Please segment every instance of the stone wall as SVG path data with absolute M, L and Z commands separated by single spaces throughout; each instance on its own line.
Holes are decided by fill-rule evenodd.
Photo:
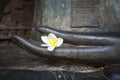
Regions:
M 6 3 L 4 10 L 4 15 L 3 13 L 2 19 L 0 25 L 0 42 L 4 40 L 4 41 L 7 40 L 11 39 L 11 36 L 15 35 L 16 34 L 17 34 L 28 37 L 31 31 L 32 27 L 33 18 L 34 8 L 34 0 L 7 0 Z

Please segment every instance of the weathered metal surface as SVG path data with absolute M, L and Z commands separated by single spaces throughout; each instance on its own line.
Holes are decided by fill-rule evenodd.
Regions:
M 45 25 L 43 26 L 48 26 L 56 28 L 68 30 L 70 26 L 71 22 L 71 0 L 36 0 L 36 5 L 37 3 L 36 8 L 36 14 L 35 16 L 36 20 L 35 20 L 36 22 L 35 27 Z
M 78 61 L 76 64 L 78 65 L 75 65 L 75 62 L 73 61 L 70 62 L 66 61 L 65 63 L 65 60 L 57 60 L 51 59 L 53 60 L 44 57 L 36 56 L 25 51 L 19 47 L 15 45 L 11 44 L 13 45 L 5 46 L 1 46 L 0 44 L 0 69 L 12 69 L 27 70 L 37 70 L 35 71 L 44 70 L 53 70 L 57 71 L 61 70 L 66 71 L 71 71 L 85 73 L 93 72 L 98 71 L 103 69 L 101 68 L 99 68 L 99 67 L 95 69 L 93 66 L 89 66 L 78 64 Z
M 69 28 L 71 23 L 71 7 L 70 3 L 71 5 L 71 0 L 36 0 L 36 5 L 37 3 L 36 8 L 35 23 L 34 27 L 36 28 L 38 26 L 49 26 L 55 28 L 61 29 L 70 30 Z M 39 34 L 37 34 L 38 36 L 36 37 L 39 37 Z M 35 32 L 37 33 L 36 30 Z
M 13 41 L 14 39 L 14 42 L 26 50 L 33 54 L 34 54 L 50 58 L 54 59 L 54 58 L 58 57 L 57 59 L 61 60 L 61 59 L 71 59 L 70 61 L 74 60 L 79 61 L 81 61 L 78 63 L 93 65 L 97 65 L 101 64 L 105 65 L 115 63 L 119 63 L 120 61 L 119 57 L 120 53 L 119 49 L 120 41 L 120 35 L 116 35 L 120 33 L 113 33 L 112 35 L 106 36 L 106 34 L 96 34 L 98 33 L 90 34 L 81 34 L 61 31 L 46 27 L 40 27 L 39 30 L 40 32 L 47 33 L 53 33 L 64 39 L 64 43 L 66 43 L 70 44 L 70 45 L 64 46 L 61 47 L 56 49 L 52 52 L 47 51 L 47 49 L 40 46 L 35 44 L 35 40 L 34 42 L 30 42 L 30 41 L 18 36 L 14 36 Z M 74 46 L 70 46 L 71 44 L 75 45 Z M 62 58 L 60 59 L 58 58 Z
M 62 0 L 58 1 L 54 0 L 36 0 L 36 7 L 35 18 L 34 29 L 33 28 L 34 34 L 32 35 L 36 35 L 36 40 L 40 42 L 40 37 L 41 33 L 48 33 L 52 32 L 61 37 L 64 38 L 65 42 L 66 42 L 70 45 L 64 46 L 61 48 L 57 48 L 55 51 L 51 52 L 47 51 L 47 49 L 35 45 L 31 42 L 30 42 L 25 39 L 18 36 L 15 36 L 14 38 L 15 42 L 23 48 L 27 50 L 32 53 L 51 58 L 58 57 L 63 58 L 80 60 L 81 62 L 85 64 L 89 64 L 93 65 L 94 63 L 99 64 L 104 64 L 119 63 L 120 61 L 120 60 L 118 56 L 120 55 L 119 53 L 120 35 L 117 35 L 120 33 L 120 29 L 119 24 L 120 24 L 119 19 L 119 14 L 118 16 L 119 10 L 119 5 L 120 5 L 117 0 L 99 0 L 91 2 L 88 0 L 86 2 L 82 0 L 78 0 L 78 2 L 79 2 L 83 1 L 82 5 L 78 5 L 74 3 L 76 2 L 71 3 L 71 0 Z M 95 28 L 71 28 L 71 23 L 72 17 L 70 16 L 74 14 L 71 12 L 75 10 L 70 8 L 73 8 L 71 7 L 73 4 L 73 7 L 77 6 L 80 10 L 81 9 L 86 7 L 88 10 L 89 12 L 89 7 L 95 8 L 96 9 L 101 11 L 96 11 L 100 14 L 95 14 L 97 18 L 98 15 L 99 17 L 99 27 Z M 79 22 L 79 17 L 77 17 L 75 22 L 77 23 Z M 41 27 L 42 26 L 49 26 L 52 28 Z M 79 16 L 82 17 L 84 16 L 78 13 Z M 92 19 L 89 21 L 94 21 L 93 18 L 89 18 Z M 40 27 L 42 28 L 39 28 L 39 32 L 37 31 L 38 27 Z M 90 15 L 93 13 L 90 13 L 89 17 L 94 16 Z M 59 30 L 63 30 L 65 31 L 59 31 Z M 87 13 L 85 16 L 87 16 L 88 12 Z M 67 31 L 71 31 L 72 32 L 67 32 Z M 95 4 L 94 6 L 91 4 Z M 54 30 L 57 28 L 58 30 Z M 71 44 L 73 45 L 75 46 L 71 46 Z M 83 47 L 83 45 L 85 46 L 87 47 Z M 118 8 L 117 10 L 115 9 Z M 109 15 L 108 13 L 109 11 Z
M 84 27 L 82 28 L 90 27 L 88 28 L 98 27 L 99 25 L 100 10 L 100 0 L 70 0 L 72 1 L 71 6 L 71 10 L 72 8 L 71 13 L 71 21 L 72 19 L 71 23 L 71 27 L 75 28 Z
M 35 27 L 40 26 L 50 26 L 50 27 L 59 29 L 67 31 L 80 32 L 119 32 L 120 30 L 120 26 L 119 28 L 120 22 L 120 15 L 119 17 L 120 11 L 120 1 L 118 0 L 93 0 L 93 2 L 94 3 L 89 3 L 92 2 L 91 0 L 85 0 L 89 2 L 84 2 L 85 6 L 86 4 L 95 4 L 95 6 L 95 7 L 96 8 L 92 8 L 94 10 L 91 10 L 91 8 L 89 8 L 90 7 L 94 7 L 94 6 L 92 5 L 88 5 L 90 6 L 87 8 L 84 10 L 79 4 L 79 13 L 81 9 L 82 10 L 84 11 L 80 12 L 84 14 L 80 14 L 77 12 L 73 14 L 71 13 L 75 12 L 76 9 L 72 9 L 71 5 L 78 6 L 78 5 L 73 2 L 77 0 L 62 0 L 58 1 L 50 0 L 37 0 L 36 17 L 36 23 Z M 83 27 L 81 28 L 71 28 L 72 24 L 73 23 L 77 23 L 73 25 L 75 26 L 83 25 Z M 82 18 L 84 17 L 87 17 L 88 20 L 89 18 L 88 22 L 84 22 L 86 21 Z M 95 25 L 99 26 L 95 28 L 91 28 L 95 26 Z M 84 1 L 82 0 L 78 0 L 78 2 Z M 83 22 L 83 23 L 79 21 L 80 20 L 84 21 Z M 92 26 L 88 28 L 85 27 L 88 26 Z M 87 12 L 87 14 L 83 13 L 86 12 Z M 39 36 L 38 34 L 37 38 Z
M 62 37 L 64 40 L 66 42 L 71 44 L 71 43 L 76 46 L 79 45 L 88 45 L 99 46 L 103 45 L 103 46 L 107 45 L 111 45 L 115 42 L 117 41 L 114 41 L 118 39 L 119 42 L 120 33 L 119 35 L 120 32 L 105 32 L 99 33 L 101 32 L 95 33 L 97 32 L 89 33 L 88 32 L 84 33 L 86 32 L 82 33 L 80 32 L 79 34 L 78 32 L 76 33 L 77 32 L 64 31 L 56 29 L 55 29 L 48 27 L 43 26 L 42 28 L 42 26 L 38 28 L 38 32 L 43 33 L 47 33 L 45 34 L 52 33 L 53 33 L 57 35 L 58 36 Z
M 75 70 L 74 65 L 70 67 L 69 68 L 70 64 L 66 64 L 65 63 L 66 67 L 62 65 L 60 68 L 58 64 L 56 68 L 55 65 L 50 64 L 48 67 L 48 63 L 44 62 L 46 59 L 41 58 L 30 54 L 25 51 L 24 51 L 18 47 L 14 45 L 15 46 L 8 46 L 0 47 L 0 79 L 5 80 L 14 80 L 23 79 L 21 80 L 33 79 L 37 80 L 38 79 L 43 80 L 41 79 L 45 80 L 49 79 L 48 80 L 52 79 L 53 80 L 57 78 L 57 80 L 62 79 L 62 80 L 66 79 L 71 80 L 81 80 L 85 79 L 90 80 L 108 80 L 110 79 L 106 78 L 108 76 L 105 76 L 102 72 L 102 70 L 97 72 L 87 73 L 82 73 L 78 71 L 80 70 L 78 69 Z M 114 73 L 114 72 L 115 71 L 111 72 Z M 14 52 L 13 50 L 14 48 Z M 58 63 L 57 61 L 56 63 Z M 78 67 L 80 67 L 79 65 Z M 115 69 L 114 67 L 113 69 Z M 78 72 L 76 72 L 77 70 Z M 118 67 L 119 69 L 119 66 Z M 106 69 L 107 71 L 107 68 Z
M 74 12 L 75 9 L 72 11 L 72 9 L 73 7 L 71 6 L 72 5 L 76 6 L 77 4 L 71 2 L 71 0 L 36 0 L 36 11 L 35 12 L 33 27 L 35 28 L 33 30 L 35 34 L 33 34 L 33 36 L 38 36 L 36 37 L 37 41 L 33 41 L 22 38 L 21 37 L 17 36 L 14 37 L 15 44 L 16 43 L 21 46 L 24 50 L 29 51 L 30 53 L 35 54 L 43 57 L 38 57 L 27 53 L 22 50 L 21 51 L 19 47 L 13 47 L 8 48 L 8 47 L 5 47 L 6 49 L 0 48 L 0 67 L 2 69 L 0 73 L 2 75 L 1 79 L 5 80 L 9 78 L 9 79 L 16 80 L 16 79 L 21 79 L 22 78 L 22 80 L 25 79 L 36 79 L 37 76 L 37 80 L 39 77 L 45 80 L 47 78 L 49 80 L 52 79 L 53 80 L 82 80 L 85 79 L 86 80 L 109 80 L 111 77 L 108 76 L 108 75 L 105 75 L 100 70 L 102 70 L 104 68 L 96 69 L 96 67 L 93 67 L 94 64 L 96 66 L 107 65 L 107 64 L 119 63 L 120 62 L 119 53 L 120 52 L 119 45 L 120 44 L 120 38 L 119 38 L 120 27 L 119 26 L 120 25 L 120 16 L 119 16 L 119 13 L 120 13 L 120 4 L 119 4 L 120 1 L 119 0 L 96 0 L 96 2 L 94 4 L 97 4 L 98 7 L 92 8 L 94 12 L 93 12 L 93 16 L 91 12 L 89 17 L 88 17 L 88 19 L 91 19 L 91 20 L 88 20 L 88 22 L 91 21 L 92 19 L 98 21 L 94 23 L 94 22 L 89 24 L 87 23 L 80 23 L 79 25 L 79 18 L 80 16 L 83 17 L 84 15 L 78 13 L 78 18 L 77 15 L 75 16 L 75 14 L 73 15 L 72 12 Z M 52 32 L 55 33 L 56 35 L 61 36 L 65 41 L 65 44 L 67 42 L 67 45 L 63 45 L 62 47 L 55 49 L 55 51 L 52 52 L 49 52 L 47 51 L 48 50 L 40 46 L 40 44 L 39 43 L 40 42 L 40 35 L 41 35 L 41 33 L 49 33 L 49 32 Z M 25 6 L 22 5 L 22 7 L 16 5 L 16 3 L 19 4 L 18 2 L 20 2 L 21 0 L 15 0 L 16 3 L 14 4 L 14 6 L 17 6 L 13 8 L 12 9 L 15 16 L 13 15 L 13 22 L 15 22 L 15 25 L 20 25 L 24 23 L 24 20 L 23 23 L 18 24 L 18 22 L 24 19 L 21 19 L 20 15 L 21 15 L 21 12 L 19 13 L 19 10 L 20 10 Z M 71 23 L 77 23 L 77 24 L 74 24 L 75 27 L 76 25 L 79 26 L 80 25 L 86 26 L 87 25 L 92 26 L 91 28 L 85 28 L 85 27 L 82 28 L 71 28 L 72 25 Z M 40 33 L 37 30 L 39 26 L 50 26 L 51 28 L 41 27 L 39 28 Z M 67 74 L 66 73 L 71 73 L 70 71 L 72 71 L 72 73 L 74 73 L 72 77 L 68 75 L 68 77 L 66 77 Z M 15 70 L 3 70 L 3 69 L 19 69 L 23 71 Z M 72 16 L 74 16 L 77 17 L 76 19 L 78 19 L 78 22 L 74 20 L 71 19 L 74 18 Z M 82 70 L 81 66 L 84 65 L 88 67 Z M 85 14 L 86 17 L 88 15 L 89 8 L 83 12 L 88 11 L 87 14 Z M 9 10 L 5 10 L 6 14 L 8 14 L 9 13 Z M 98 26 L 97 28 L 92 28 L 94 25 L 97 25 Z M 86 6 L 87 3 L 85 1 L 83 6 Z M 92 6 L 91 3 L 88 3 L 90 8 Z M 34 71 L 25 71 L 25 70 L 35 70 L 35 72 Z M 79 5 L 80 10 L 82 10 L 82 7 Z M 25 1 L 25 2 L 30 0 L 23 0 L 23 3 Z M 14 10 L 18 10 L 18 12 L 14 12 Z M 94 13 L 97 10 L 98 15 L 96 13 L 94 14 Z M 95 16 L 95 18 L 89 18 Z M 98 20 L 96 20 L 98 17 L 99 16 L 99 19 Z M 18 28 L 14 30 L 20 30 Z M 98 71 L 99 70 L 100 72 L 97 73 L 96 71 Z M 83 74 L 83 73 L 80 73 L 80 72 L 86 72 Z M 29 75 L 27 77 L 23 75 Z M 17 16 L 18 13 L 20 14 L 19 16 Z M 84 0 L 79 0 L 79 2 Z M 87 0 L 88 2 L 90 2 L 90 0 Z M 56 27 L 57 29 L 60 29 L 60 30 L 56 30 Z M 72 32 L 67 32 L 67 31 L 72 31 Z M 9 22 L 6 22 L 7 25 Z M 36 43 L 39 40 L 36 46 Z M 90 66 L 90 70 L 88 69 L 89 67 Z M 79 73 L 76 74 L 76 72 L 79 72 Z M 81 18 L 84 21 L 84 19 L 83 18 Z M 25 26 L 27 22 L 25 22 Z M 80 32 L 84 32 L 84 33 L 80 33 Z M 39 71 L 39 70 L 43 70 L 43 71 Z M 72 22 L 72 21 L 75 21 L 75 22 Z M 1 28 L 1 29 L 4 29 L 4 28 Z M 64 31 L 61 31 L 61 30 L 64 30 Z M 5 35 L 6 35 L 6 32 L 5 32 Z M 86 32 L 89 32 L 89 33 L 86 33 Z M 114 72 L 113 72 L 113 75 L 114 75 Z M 61 74 L 61 76 L 58 75 Z M 17 16 L 18 18 L 15 17 Z M 91 9 L 90 11 L 92 11 Z M 98 10 L 100 10 L 99 12 Z M 8 31 L 9 29 L 7 29 Z M 75 31 L 76 33 L 74 33 Z M 92 67 L 90 65 L 92 65 Z M 46 70 L 45 72 L 44 70 Z M 68 72 L 66 72 L 67 70 Z M 42 77 L 40 75 L 42 75 Z M 4 33 L 4 32 L 1 32 Z M 100 33 L 97 33 L 100 32 Z M 46 57 L 46 58 L 43 58 Z M 36 71 L 39 71 L 39 72 Z M 90 72 L 90 73 L 87 73 Z M 35 74 L 38 73 L 38 74 Z M 82 44 L 82 46 L 81 45 Z M 84 47 L 83 46 L 84 45 Z M 7 77 L 6 76 L 7 75 Z
M 110 71 L 111 75 L 115 75 L 112 73 L 116 73 L 118 71 L 119 67 L 119 65 L 106 67 L 104 70 L 100 70 L 96 72 L 88 72 L 84 73 L 84 68 L 82 71 L 82 66 L 80 69 L 80 66 L 70 65 L 69 63 L 65 63 L 65 65 L 58 65 L 49 63 L 49 62 L 50 61 L 41 57 L 35 56 L 31 54 L 28 53 L 17 46 L 13 45 L 14 46 L 8 46 L 4 47 L 0 46 L 0 79 L 5 80 L 17 80 L 19 79 L 26 80 L 30 79 L 29 80 L 47 80 L 79 80 L 109 80 L 115 77 L 109 77 L 109 75 L 107 73 Z M 51 62 L 58 63 L 57 61 L 53 61 Z M 111 72 L 111 70 L 112 70 L 114 71 Z M 117 70 L 117 71 L 115 70 L 116 68 Z M 46 60 L 47 60 L 47 64 L 46 61 Z M 13 50 L 14 48 L 14 52 Z M 118 73 L 119 75 L 119 72 Z

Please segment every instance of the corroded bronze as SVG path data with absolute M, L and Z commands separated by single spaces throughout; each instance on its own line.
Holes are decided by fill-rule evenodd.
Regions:
M 35 16 L 34 28 L 41 26 L 48 26 L 53 28 L 67 31 L 80 32 L 119 32 L 120 30 L 120 26 L 119 28 L 120 22 L 120 1 L 118 0 L 35 0 L 37 1 L 36 6 Z M 36 32 L 38 36 L 38 34 L 36 31 L 35 34 Z
M 86 28 L 84 27 L 89 28 L 87 27 L 91 28 L 93 28 L 97 27 L 95 28 L 99 27 L 99 23 L 100 13 L 100 8 L 101 0 L 71 0 L 71 7 L 72 11 L 71 20 L 71 27 L 74 28 Z
M 82 1 L 84 0 L 60 0 L 62 1 L 56 0 L 51 0 L 53 1 L 47 0 L 35 0 L 37 1 L 33 27 L 33 34 L 35 41 L 29 42 L 29 40 L 27 40 L 19 36 L 14 36 L 14 42 L 15 42 L 23 48 L 32 53 L 35 54 L 49 58 L 54 58 L 58 57 L 57 59 L 62 60 L 59 58 L 62 58 L 80 61 L 86 63 L 84 64 L 92 63 L 92 64 L 96 63 L 105 64 L 118 63 L 120 62 L 119 55 L 120 49 L 119 51 L 120 37 L 120 26 L 119 28 L 120 21 L 119 23 L 120 18 L 118 14 L 120 10 L 119 9 L 119 4 L 117 4 L 117 0 L 97 0 L 99 1 L 94 0 L 92 1 L 88 0 Z M 61 46 L 63 47 L 57 48 L 52 52 L 46 51 L 48 50 L 44 48 L 39 45 L 33 44 L 37 41 L 40 42 L 40 37 L 41 33 L 46 34 L 50 33 L 51 32 L 64 39 L 64 43 L 65 43 L 69 44 Z M 49 26 L 50 27 L 45 27 L 45 26 Z M 78 27 L 80 28 L 75 28 Z
M 99 45 L 97 46 L 104 45 L 110 45 L 114 44 L 114 41 L 115 43 L 117 39 L 119 42 L 120 33 L 118 32 L 100 32 L 102 33 L 98 32 L 99 33 L 95 32 L 92 33 L 88 32 L 90 33 L 86 32 L 87 33 L 83 32 L 85 33 L 77 32 L 78 33 L 68 31 L 64 31 L 51 28 L 43 26 L 44 27 L 40 27 L 39 26 L 38 31 L 41 32 L 49 34 L 47 33 L 53 33 L 59 36 L 60 37 L 64 38 L 65 42 L 74 44 L 79 45 L 93 45 L 93 46 L 97 45 L 95 46 Z
M 25 51 L 14 45 L 13 47 L 9 46 L 0 47 L 0 79 L 5 80 L 12 79 L 10 80 L 22 79 L 22 80 L 26 79 L 55 80 L 101 80 L 120 79 L 118 76 L 120 76 L 119 65 L 111 66 L 111 64 L 118 63 L 120 62 L 119 56 L 120 50 L 119 51 L 120 37 L 120 3 L 119 5 L 120 0 L 36 0 L 33 27 L 33 35 L 31 36 L 32 40 L 21 37 L 17 35 L 13 37 L 13 42 L 17 44 L 30 53 L 26 53 Z M 33 5 L 34 0 L 9 0 L 8 6 L 5 9 L 5 16 L 3 16 L 2 27 L 0 25 L 0 38 L 3 40 L 9 40 L 12 35 L 11 30 L 14 34 L 29 35 L 27 32 L 30 32 L 31 27 L 26 27 L 31 24 L 32 15 L 31 12 L 34 6 L 26 6 L 28 5 Z M 52 52 L 47 51 L 47 49 L 41 46 L 40 35 L 46 35 L 51 32 L 60 37 L 64 38 L 64 43 L 61 47 L 57 48 Z M 12 24 L 11 27 L 7 28 L 7 24 Z M 9 5 L 9 3 L 14 3 L 14 5 Z M 9 17 L 12 17 L 10 22 Z M 11 12 L 9 8 L 13 10 Z M 31 55 L 35 54 L 39 56 Z M 7 16 L 7 18 L 3 18 Z M 108 63 L 110 66 L 108 67 Z M 97 65 L 97 67 L 93 65 Z M 98 65 L 102 65 L 101 67 Z M 13 70 L 18 69 L 20 70 Z M 35 71 L 28 71 L 33 70 Z
M 35 41 L 31 42 L 30 41 L 23 38 L 19 36 L 14 36 L 13 40 L 14 40 L 15 44 L 16 43 L 26 50 L 29 51 L 34 54 L 38 54 L 38 55 L 50 58 L 50 57 L 54 58 L 58 57 L 58 59 L 60 58 L 75 59 L 80 61 L 84 61 L 86 64 L 89 63 L 99 63 L 99 62 L 103 64 L 113 63 L 117 63 L 120 62 L 119 56 L 120 54 L 120 49 L 119 51 L 120 43 L 120 39 L 118 34 L 118 36 L 114 35 L 117 33 L 112 34 L 111 36 L 107 36 L 100 34 L 94 33 L 94 35 L 90 34 L 86 34 L 84 35 L 83 33 L 81 34 L 61 31 L 46 27 L 41 27 L 37 29 L 41 32 L 48 33 L 53 33 L 61 37 L 69 44 L 74 44 L 74 46 L 63 46 L 59 48 L 57 48 L 52 52 L 47 51 L 47 49 L 42 47 L 35 44 Z M 85 46 L 82 46 L 83 45 Z

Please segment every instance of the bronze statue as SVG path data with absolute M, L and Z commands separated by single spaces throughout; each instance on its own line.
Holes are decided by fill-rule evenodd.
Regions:
M 120 37 L 119 33 L 108 33 L 110 34 L 103 33 L 105 34 L 97 33 L 91 33 L 93 34 L 87 33 L 75 33 L 64 31 L 62 31 L 54 29 L 47 27 L 39 27 L 38 30 L 39 32 L 48 33 L 53 33 L 63 38 L 66 43 L 74 45 L 75 46 L 63 46 L 59 48 L 57 48 L 52 52 L 46 51 L 48 50 L 40 46 L 36 45 L 35 46 L 35 41 L 30 42 L 30 41 L 23 38 L 19 36 L 14 36 L 14 42 L 15 42 L 22 47 L 27 50 L 34 54 L 40 55 L 42 56 L 56 58 L 56 57 L 60 58 L 73 59 L 84 61 L 85 61 L 85 64 L 93 63 L 98 63 L 99 65 L 99 61 L 102 64 L 116 63 L 120 62 L 119 54 L 120 52 L 119 48 L 120 46 Z M 80 46 L 83 45 L 85 46 Z
M 77 61 L 79 63 L 87 65 L 103 66 L 108 65 L 120 63 L 120 57 L 119 59 L 120 53 L 120 17 L 119 15 L 120 11 L 119 0 L 95 0 L 91 1 L 87 0 L 83 1 L 79 0 L 70 0 L 72 1 L 66 0 L 41 0 L 37 0 L 37 9 L 35 13 L 35 18 L 33 26 L 33 36 L 31 37 L 35 37 L 35 40 L 30 40 L 16 35 L 13 37 L 13 41 L 27 51 L 33 54 L 51 59 L 60 60 L 64 59 L 70 61 Z M 40 46 L 41 41 L 40 40 L 40 35 L 43 34 L 47 34 L 49 33 L 53 33 L 60 37 L 64 39 L 64 45 L 55 49 L 54 51 L 50 52 L 47 49 Z M 115 70 L 114 66 L 113 69 L 111 69 L 107 71 L 108 67 L 105 71 L 105 72 L 109 72 L 110 70 L 114 71 Z M 85 5 L 78 5 L 79 3 L 83 3 Z M 115 72 L 111 73 L 111 76 L 115 74 L 113 73 Z M 90 4 L 94 4 L 96 6 L 94 6 Z M 81 21 L 85 24 L 80 24 L 78 23 L 83 23 Z M 88 13 L 91 12 L 93 13 Z

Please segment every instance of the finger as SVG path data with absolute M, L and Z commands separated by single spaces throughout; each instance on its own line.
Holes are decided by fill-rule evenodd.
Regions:
M 53 51 L 51 52 L 47 50 L 47 49 L 37 45 L 35 43 L 25 39 L 26 38 L 23 38 L 19 36 L 14 36 L 13 41 L 20 46 L 26 50 L 33 54 L 35 54 L 46 57 L 50 57 L 57 58 L 55 57 L 61 58 L 72 59 L 76 59 L 80 61 L 84 61 L 83 60 L 90 63 L 98 62 L 99 64 L 99 61 L 104 63 L 108 63 L 105 61 L 109 61 L 109 63 L 118 61 L 120 61 L 119 56 L 116 56 L 120 53 L 118 52 L 117 52 L 115 48 L 111 46 L 95 46 L 79 47 L 61 47 L 57 48 Z M 114 60 L 115 58 L 115 61 Z
M 66 31 L 59 30 L 47 27 L 39 27 L 38 30 L 40 32 L 49 33 L 53 33 L 57 35 L 58 36 L 63 38 L 65 42 L 79 45 L 99 45 L 97 46 L 104 45 L 110 45 L 114 44 L 114 42 L 118 41 L 119 37 L 119 34 L 117 33 L 78 33 Z

